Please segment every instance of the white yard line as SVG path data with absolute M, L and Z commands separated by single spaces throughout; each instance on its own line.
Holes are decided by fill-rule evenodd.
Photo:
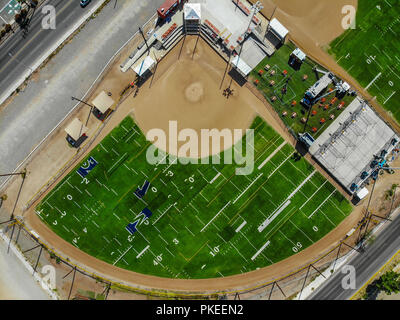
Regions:
M 175 204 L 176 206 L 176 203 L 171 205 L 153 222 L 153 225 L 155 225 L 163 215 L 169 211 L 171 207 L 172 208 Z
M 203 228 L 200 232 L 203 232 L 204 229 L 208 227 L 207 226 L 213 222 L 213 220 L 215 220 L 224 209 L 231 204 L 231 201 L 230 201 L 214 216 Z
M 107 172 L 108 174 L 123 158 L 128 154 L 126 153 L 115 163 L 114 164 Z
M 278 215 L 288 207 L 291 203 L 290 199 L 294 197 L 299 190 L 310 180 L 317 171 L 315 169 L 295 190 L 288 196 L 286 200 L 274 213 L 271 217 L 267 219 L 258 227 L 258 231 L 261 232 L 275 219 Z
M 259 178 L 264 174 L 262 173 L 259 175 L 258 175 L 256 179 L 254 179 L 252 183 L 233 201 L 233 204 L 235 204 L 243 195 L 250 187 L 251 189 L 251 186 L 255 184 Z
M 317 192 L 318 194 L 318 192 L 328 181 L 327 179 L 313 194 L 312 196 L 307 199 L 307 201 L 298 209 L 300 210 L 314 197 Z
M 325 204 L 336 191 L 335 189 L 319 206 L 317 208 L 308 218 L 309 219 Z
M 292 201 L 288 200 L 279 208 L 275 211 L 271 217 L 266 219 L 258 228 L 258 231 L 261 232 L 279 215 L 282 212 L 292 203 L 290 202 Z
M 382 73 L 381 71 L 366 87 L 365 86 L 365 90 L 368 90 L 373 83 L 374 85 L 374 83 L 377 79 L 381 77 Z
M 293 157 L 291 156 L 295 153 L 294 152 L 292 153 L 280 164 L 279 165 L 268 177 L 268 179 L 284 164 L 285 164 L 290 157 Z
M 259 170 L 264 167 L 267 162 L 268 162 L 281 150 L 287 143 L 285 140 L 281 145 L 270 154 L 258 167 L 258 171 Z
M 210 184 L 211 184 L 218 179 L 221 175 L 220 171 L 209 183 Z
M 247 223 L 247 221 L 244 221 L 235 231 L 237 234 Z
M 383 104 L 385 105 L 393 96 L 396 92 L 395 90 L 385 101 Z

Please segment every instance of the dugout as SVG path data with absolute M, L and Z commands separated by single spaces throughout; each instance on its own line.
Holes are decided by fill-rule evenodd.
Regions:
M 77 148 L 87 139 L 87 137 L 86 133 L 88 129 L 79 119 L 75 118 L 65 129 L 65 131 L 67 135 L 66 139 L 71 146 Z
M 112 111 L 111 107 L 114 105 L 114 101 L 105 91 L 101 91 L 99 95 L 97 95 L 95 99 L 91 102 L 94 106 L 93 110 L 93 114 L 100 120 L 104 120 Z

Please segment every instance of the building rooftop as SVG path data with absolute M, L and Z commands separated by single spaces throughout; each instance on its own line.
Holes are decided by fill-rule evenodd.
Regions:
M 316 160 L 322 165 L 345 187 L 349 190 L 353 183 L 359 185 L 362 181 L 360 174 L 365 171 L 371 173 L 370 165 L 376 155 L 380 155 L 382 150 L 391 151 L 393 139 L 400 140 L 395 133 L 364 101 L 357 97 L 339 116 L 320 136 L 312 145 L 309 150 Z

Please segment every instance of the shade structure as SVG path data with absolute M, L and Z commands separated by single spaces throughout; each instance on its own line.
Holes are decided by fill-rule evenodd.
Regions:
M 201 20 L 201 4 L 199 3 L 188 3 L 184 5 L 184 14 L 185 20 Z
M 274 32 L 275 34 L 279 36 L 282 40 L 285 39 L 285 38 L 289 32 L 276 18 L 274 18 L 270 21 L 269 28 L 271 28 Z
M 110 109 L 114 103 L 114 100 L 104 91 L 103 91 L 98 95 L 97 95 L 95 99 L 92 102 L 92 103 L 101 113 L 105 113 L 108 109 Z
M 252 70 L 251 67 L 249 67 L 247 63 L 237 55 L 232 61 L 231 63 L 243 76 L 247 76 Z
M 88 128 L 85 126 L 83 124 L 79 119 L 75 118 L 65 129 L 65 131 L 70 137 L 76 141 L 84 134 L 85 134 Z
M 155 65 L 155 61 L 149 56 L 147 56 L 144 60 L 133 68 L 134 71 L 138 76 L 142 76 L 145 72 L 149 70 Z

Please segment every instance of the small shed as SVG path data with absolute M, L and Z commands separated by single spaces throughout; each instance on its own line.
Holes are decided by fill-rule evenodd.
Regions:
M 237 56 L 235 56 L 231 63 L 242 76 L 245 77 L 252 71 L 252 68 L 242 59 L 241 59 L 238 54 Z
M 144 74 L 148 71 L 152 69 L 155 64 L 155 61 L 149 56 L 148 55 L 145 59 L 134 67 L 131 67 L 138 76 L 142 76 Z
M 301 49 L 297 48 L 292 52 L 291 56 L 292 56 L 298 59 L 299 61 L 304 62 L 306 59 L 306 55 Z
M 86 136 L 86 133 L 88 129 L 79 119 L 75 118 L 65 129 L 65 131 L 67 134 L 67 140 L 72 146 L 77 147 L 78 147 L 81 142 L 85 140 Z
M 368 189 L 366 188 L 361 189 L 359 192 L 356 193 L 356 197 L 360 200 L 364 199 L 369 193 Z
M 92 103 L 99 112 L 100 114 L 104 114 L 113 106 L 114 102 L 114 101 L 105 91 L 101 91 L 103 92 L 100 92 L 92 102 Z

